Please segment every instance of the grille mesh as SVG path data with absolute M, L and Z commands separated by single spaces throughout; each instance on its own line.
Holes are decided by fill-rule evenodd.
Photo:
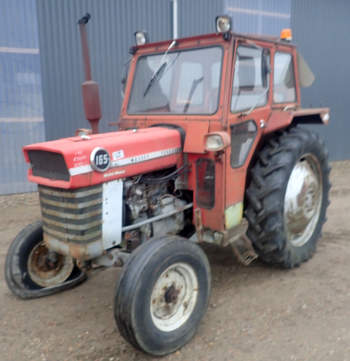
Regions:
M 82 243 L 88 243 L 102 238 L 102 185 L 77 189 L 78 190 L 65 190 L 56 188 L 44 187 L 46 186 L 38 186 L 42 216 L 44 233 L 54 238 L 65 242 Z
M 50 152 L 37 150 L 29 150 L 28 155 L 31 163 L 32 171 L 33 175 L 55 180 L 70 181 L 70 175 L 62 155 L 57 153 Z

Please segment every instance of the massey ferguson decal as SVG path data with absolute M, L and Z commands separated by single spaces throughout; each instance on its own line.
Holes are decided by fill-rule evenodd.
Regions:
M 167 149 L 138 155 L 130 157 L 115 161 L 112 162 L 112 167 L 119 167 L 144 162 L 150 160 L 167 156 L 181 152 L 181 148 L 169 148 L 171 149 Z

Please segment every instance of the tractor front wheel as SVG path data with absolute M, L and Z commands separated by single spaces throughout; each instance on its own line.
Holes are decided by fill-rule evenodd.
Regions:
M 249 223 L 248 234 L 260 258 L 267 263 L 278 264 L 286 268 L 296 267 L 310 258 L 316 250 L 316 244 L 321 234 L 321 230 L 326 218 L 326 209 L 329 203 L 328 196 L 330 187 L 329 176 L 328 154 L 323 141 L 314 133 L 304 128 L 298 127 L 292 127 L 272 137 L 260 151 L 256 162 L 250 170 L 250 183 L 246 193 L 246 207 L 245 214 Z
M 209 299 L 211 280 L 209 263 L 206 256 L 199 246 L 189 241 L 179 237 L 163 237 L 165 238 L 151 240 L 138 247 L 132 254 L 124 267 L 117 287 L 114 306 L 115 319 L 122 336 L 135 347 L 149 354 L 159 356 L 173 352 L 187 343 L 194 335 L 207 308 Z
M 6 257 L 5 268 L 5 278 L 8 286 L 12 293 L 20 298 L 25 299 L 36 298 L 46 296 L 72 287 L 82 282 L 86 279 L 86 274 L 76 267 L 73 259 L 69 256 L 65 256 L 49 250 L 43 242 L 43 232 L 41 222 L 36 222 L 25 227 L 16 237 L 11 244 Z

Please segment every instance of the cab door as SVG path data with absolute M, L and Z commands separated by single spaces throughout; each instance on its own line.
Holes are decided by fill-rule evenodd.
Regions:
M 226 182 L 225 186 L 226 190 L 225 205 L 225 228 L 229 229 L 237 225 L 241 222 L 243 214 L 243 205 L 247 173 L 247 169 L 266 122 L 271 112 L 271 83 L 272 79 L 271 68 L 271 54 L 274 44 L 268 45 L 243 39 L 236 41 L 233 57 L 232 84 L 230 101 L 227 119 L 227 129 L 231 136 L 231 145 L 226 154 Z

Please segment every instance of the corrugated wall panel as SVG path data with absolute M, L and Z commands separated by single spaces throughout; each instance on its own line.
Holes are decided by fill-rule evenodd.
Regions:
M 72 135 L 78 127 L 88 127 L 88 123 L 84 117 L 80 87 L 83 79 L 83 73 L 80 42 L 77 20 L 87 12 L 91 13 L 92 17 L 88 25 L 88 34 L 93 77 L 100 85 L 100 93 L 102 104 L 103 117 L 100 123 L 102 132 L 114 129 L 107 125 L 118 118 L 121 103 L 121 91 L 120 84 L 123 65 L 129 58 L 128 51 L 130 46 L 134 44 L 134 31 L 141 29 L 147 30 L 152 41 L 163 40 L 171 37 L 170 2 L 166 0 L 154 0 L 150 1 L 138 0 L 106 0 L 102 1 L 90 0 L 63 0 L 59 1 L 51 0 L 37 0 L 38 8 L 39 32 L 40 47 L 42 62 L 44 113 L 46 121 L 46 133 L 48 140 Z
M 179 14 L 179 37 L 191 36 L 208 33 L 212 33 L 216 31 L 215 26 L 215 19 L 217 15 L 221 15 L 223 12 L 223 0 L 178 0 Z
M 348 113 L 350 74 L 349 66 L 350 50 L 349 34 L 350 30 L 349 16 L 350 12 L 350 2 L 346 0 L 331 1 L 327 0 L 305 0 L 303 1 L 293 1 L 292 10 L 292 27 L 295 42 L 316 76 L 314 84 L 309 88 L 302 89 L 302 104 L 306 107 L 322 107 L 327 106 L 331 108 L 331 119 L 328 127 L 321 126 L 315 127 L 326 139 L 330 153 L 330 158 L 334 160 L 350 159 L 350 144 L 349 140 L 350 124 Z
M 232 16 L 233 20 L 233 25 L 234 31 L 238 32 L 259 34 L 266 35 L 273 35 L 278 36 L 283 28 L 287 28 L 290 27 L 291 10 L 291 0 L 225 0 L 225 12 Z
M 0 98 L 0 194 L 34 191 L 37 187 L 26 180 L 27 168 L 22 152 L 22 147 L 27 144 L 41 141 L 45 139 L 41 91 L 40 60 L 38 42 L 38 35 L 36 11 L 36 0 L 0 0 Z

